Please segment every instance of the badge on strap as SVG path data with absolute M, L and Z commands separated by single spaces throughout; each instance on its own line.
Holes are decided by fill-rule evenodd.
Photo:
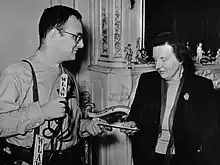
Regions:
M 35 143 L 34 152 L 33 165 L 42 165 L 43 153 L 44 142 L 44 138 L 42 136 L 38 135 L 36 135 Z

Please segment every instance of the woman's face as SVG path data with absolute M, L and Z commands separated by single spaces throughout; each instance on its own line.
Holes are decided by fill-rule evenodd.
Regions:
M 165 44 L 166 45 L 162 45 L 154 47 L 153 48 L 153 58 L 155 59 L 155 63 L 157 71 L 158 71 L 162 78 L 166 79 L 167 80 L 171 80 L 176 78 L 179 74 L 178 74 L 181 68 L 182 68 L 182 64 L 183 63 L 179 62 L 174 53 L 173 50 L 172 46 Z

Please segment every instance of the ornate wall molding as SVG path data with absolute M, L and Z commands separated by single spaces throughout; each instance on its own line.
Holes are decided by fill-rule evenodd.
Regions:
M 101 111 L 108 107 L 117 105 L 121 105 L 130 106 L 133 100 L 139 76 L 144 72 L 151 71 L 155 68 L 152 67 L 144 66 L 140 68 L 125 69 L 124 67 L 118 68 L 95 65 L 88 67 L 91 72 L 90 76 L 90 80 L 92 85 L 92 100 L 96 105 L 96 110 Z M 114 165 L 118 164 L 123 165 L 132 165 L 131 146 L 129 139 L 123 134 L 119 134 L 124 136 L 122 138 L 120 135 L 120 141 L 114 142 L 114 144 L 110 144 L 106 145 L 102 140 L 101 142 L 101 146 L 99 149 L 99 155 L 95 154 L 97 161 L 97 165 Z M 103 137 L 103 140 L 109 141 L 108 137 Z M 93 146 L 96 147 L 98 146 Z
M 109 97 L 108 98 L 109 102 L 115 102 L 115 104 L 127 104 L 125 103 L 129 102 L 130 93 L 131 93 L 129 89 L 126 85 L 122 84 L 121 84 L 118 90 L 118 92 L 114 92 L 110 93 Z
M 114 11 L 115 9 L 114 16 L 114 41 L 113 39 L 114 43 L 113 45 L 114 47 L 113 49 L 114 53 L 113 51 L 114 57 L 112 58 L 116 58 L 121 57 L 121 29 L 122 19 L 121 21 L 122 17 L 122 4 L 121 0 L 115 2 Z
M 108 35 L 109 37 L 108 32 L 108 7 L 107 2 L 108 1 L 104 0 L 102 1 L 101 2 L 101 23 L 100 21 L 101 25 L 100 27 L 101 29 L 100 28 L 101 35 L 100 33 L 101 39 L 101 51 L 100 56 L 103 57 L 108 57 Z
M 77 5 L 76 7 L 76 2 L 77 4 L 78 0 L 50 0 L 50 6 L 59 5 L 64 5 L 69 6 L 75 8 L 79 7 Z
M 59 5 L 61 5 L 63 3 L 62 0 L 50 0 L 50 6 Z
M 95 6 L 91 5 L 91 10 L 94 14 L 92 15 L 98 16 L 93 19 L 94 29 L 92 36 L 95 36 L 96 38 L 92 44 L 94 44 L 95 51 L 93 51 L 92 56 L 91 64 L 95 65 L 93 64 L 109 67 L 119 67 L 123 66 L 126 67 L 126 61 L 124 57 L 125 55 L 123 50 L 125 46 L 129 43 L 135 48 L 136 38 L 140 37 L 140 25 L 139 21 L 140 17 L 140 0 L 135 0 L 135 6 L 131 11 L 129 7 L 130 5 L 130 0 L 93 0 L 97 5 Z M 98 10 L 99 14 L 96 14 Z

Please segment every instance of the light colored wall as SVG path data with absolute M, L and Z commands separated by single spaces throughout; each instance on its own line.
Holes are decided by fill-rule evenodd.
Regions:
M 86 57 L 83 63 L 82 62 L 79 78 L 80 83 L 88 79 L 89 75 L 87 68 L 90 63 L 89 55 L 91 54 L 90 45 L 89 43 L 91 39 L 91 25 L 89 5 L 91 4 L 91 0 L 29 0 L 1 0 L 0 3 L 0 73 L 10 64 L 22 59 L 27 56 L 33 55 L 38 46 L 38 25 L 39 19 L 42 13 L 44 8 L 48 7 L 51 5 L 62 4 L 67 6 L 74 7 L 79 10 L 82 15 L 86 34 L 86 39 L 87 41 L 82 55 Z
M 90 60 L 89 55 L 90 50 L 88 42 L 90 39 L 90 22 L 89 5 L 90 1 L 86 0 L 52 0 L 1 0 L 0 3 L 0 73 L 10 64 L 17 61 L 22 59 L 24 57 L 32 55 L 38 47 L 38 23 L 40 16 L 42 13 L 44 8 L 49 7 L 51 2 L 53 5 L 62 3 L 61 4 L 72 7 L 75 6 L 75 8 L 79 10 L 83 17 L 83 23 L 87 34 L 86 37 L 87 41 L 86 48 L 83 52 L 83 55 L 86 57 L 84 62 L 82 63 L 79 78 L 80 83 L 85 80 L 89 77 L 87 69 Z
M 83 89 L 88 90 L 89 86 L 88 81 L 90 72 L 88 71 L 88 67 L 90 64 L 90 57 L 92 54 L 91 52 L 93 51 L 91 45 L 93 44 L 91 40 L 92 36 L 92 23 L 91 16 L 90 5 L 91 5 L 93 0 L 75 0 L 75 7 L 82 15 L 82 19 L 84 27 L 84 34 L 85 38 L 84 43 L 84 48 L 81 55 L 85 57 L 81 65 L 79 76 L 79 78 L 78 80 L 80 84 Z
M 42 10 L 50 5 L 50 0 L 1 0 L 0 3 L 0 58 L 1 56 L 0 63 L 0 72 L 10 64 L 34 53 L 38 45 L 38 32 L 37 32 L 39 16 L 41 15 Z

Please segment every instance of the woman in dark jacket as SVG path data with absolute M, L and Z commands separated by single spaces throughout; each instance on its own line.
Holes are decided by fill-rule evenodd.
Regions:
M 143 73 L 140 77 L 134 100 L 131 107 L 131 110 L 125 125 L 129 127 L 137 127 L 141 130 L 137 131 L 138 132 L 122 130 L 131 135 L 133 160 L 135 165 L 165 165 L 169 164 L 176 165 L 208 165 L 216 163 L 212 151 L 212 144 L 217 128 L 217 117 L 215 109 L 213 94 L 213 86 L 212 81 L 194 74 L 194 67 L 185 45 L 174 35 L 170 33 L 164 33 L 157 36 L 153 48 L 153 57 L 155 61 L 156 72 Z

